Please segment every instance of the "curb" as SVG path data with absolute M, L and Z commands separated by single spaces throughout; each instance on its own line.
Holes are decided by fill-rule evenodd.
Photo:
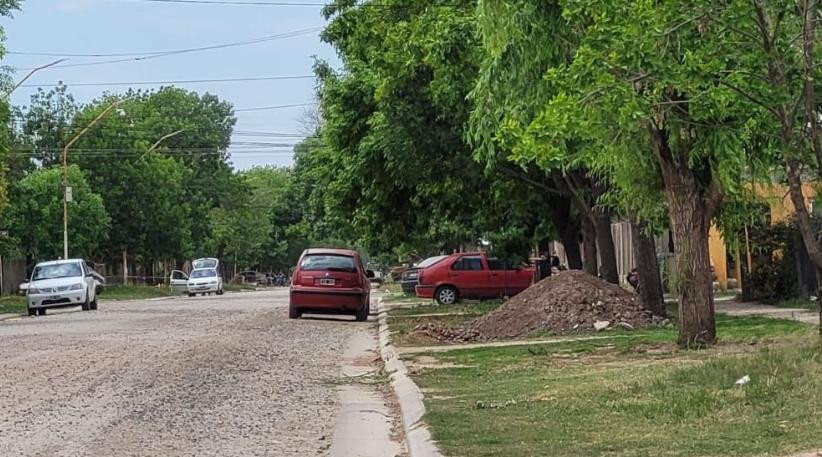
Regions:
M 423 400 L 424 396 L 419 388 L 408 375 L 406 366 L 400 359 L 397 351 L 390 341 L 390 333 L 387 323 L 387 313 L 381 297 L 377 302 L 379 329 L 379 338 L 380 354 L 385 366 L 385 370 L 390 373 L 391 383 L 399 403 L 406 440 L 407 449 L 410 457 L 443 457 L 433 440 L 427 427 L 422 421 L 425 411 Z

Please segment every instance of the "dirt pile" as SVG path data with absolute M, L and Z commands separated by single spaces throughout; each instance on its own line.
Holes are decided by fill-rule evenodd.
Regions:
M 567 333 L 600 330 L 611 327 L 636 328 L 659 323 L 665 319 L 641 308 L 636 296 L 620 287 L 580 271 L 566 271 L 543 280 L 505 303 L 502 307 L 459 328 L 452 328 L 435 324 L 424 324 L 417 327 L 414 333 L 441 341 L 458 342 L 482 341 L 519 338 L 536 332 Z

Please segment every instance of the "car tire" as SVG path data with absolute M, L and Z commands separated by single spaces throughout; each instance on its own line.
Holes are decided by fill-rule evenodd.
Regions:
M 219 289 L 216 294 L 218 295 L 222 295 L 224 294 L 224 290 L 223 289 Z
M 435 299 L 439 305 L 451 305 L 455 304 L 459 302 L 459 292 L 455 287 L 451 286 L 442 286 L 437 288 L 435 294 Z
M 302 313 L 296 308 L 292 306 L 289 306 L 289 319 L 297 319 L 301 318 Z
M 81 304 L 81 307 L 83 311 L 89 311 L 91 306 L 90 303 L 89 298 L 87 293 L 85 301 Z
M 27 308 L 28 314 L 28 316 L 36 316 L 37 314 L 37 309 L 31 308 Z
M 368 315 L 369 317 L 370 308 L 370 304 L 366 303 L 359 309 L 355 312 L 355 320 L 358 322 L 362 322 L 367 321 Z
M 193 293 L 188 293 L 188 297 L 194 297 L 197 295 Z
M 93 310 L 97 310 L 98 308 L 98 302 L 96 297 L 96 295 L 94 300 L 90 302 L 90 309 Z
M 37 315 L 40 316 L 45 316 L 46 314 L 46 309 L 44 308 L 41 308 L 37 309 Z

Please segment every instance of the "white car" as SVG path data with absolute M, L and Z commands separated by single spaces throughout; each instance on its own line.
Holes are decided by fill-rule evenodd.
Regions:
M 82 259 L 72 259 L 39 263 L 35 266 L 30 280 L 27 284 L 27 307 L 29 316 L 40 315 L 45 315 L 46 309 L 62 307 L 81 306 L 84 311 L 97 310 L 97 302 L 96 279 L 93 271 Z
M 187 292 L 189 297 L 193 297 L 197 294 L 209 294 L 214 293 L 221 296 L 224 292 L 223 285 L 223 281 L 216 269 L 210 268 L 194 269 L 189 276 L 187 284 Z

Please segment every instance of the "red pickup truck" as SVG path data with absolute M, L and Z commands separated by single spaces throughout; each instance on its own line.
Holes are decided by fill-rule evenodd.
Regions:
M 418 283 L 415 289 L 417 297 L 436 300 L 440 304 L 453 304 L 464 298 L 480 299 L 513 296 L 530 287 L 534 278 L 534 269 L 530 267 L 516 268 L 496 259 L 488 259 L 483 253 L 461 253 L 452 255 L 419 272 Z

